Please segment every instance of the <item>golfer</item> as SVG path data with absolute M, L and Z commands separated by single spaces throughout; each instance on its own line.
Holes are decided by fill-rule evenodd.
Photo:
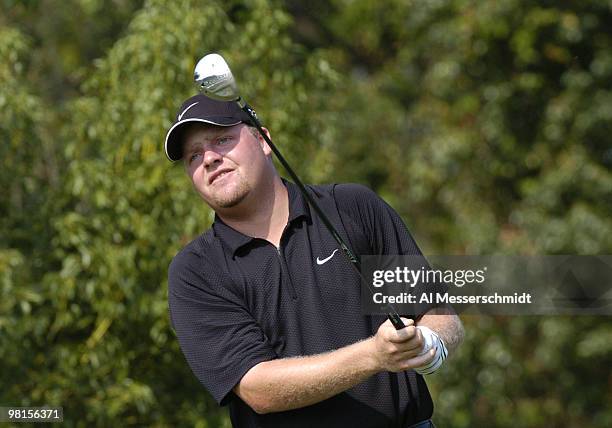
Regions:
M 463 339 L 463 327 L 451 308 L 425 307 L 403 319 L 407 327 L 398 331 L 383 315 L 363 316 L 360 304 L 360 277 L 320 219 L 309 206 L 296 185 L 281 178 L 274 165 L 268 145 L 235 102 L 220 102 L 198 94 L 184 102 L 165 140 L 165 151 L 170 160 L 181 161 L 195 189 L 216 215 L 212 227 L 183 248 L 170 263 L 168 295 L 171 321 L 186 359 L 196 377 L 220 405 L 228 405 L 234 427 L 430 427 L 433 405 L 424 377 L 435 371 Z M 306 186 L 355 254 L 420 255 L 420 251 L 398 215 L 372 191 L 358 184 Z

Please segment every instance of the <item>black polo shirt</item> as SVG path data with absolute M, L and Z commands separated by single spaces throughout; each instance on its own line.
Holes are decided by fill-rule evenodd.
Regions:
M 218 403 L 230 405 L 231 420 L 236 427 L 328 427 L 348 426 L 371 427 L 404 427 L 431 417 L 434 406 L 423 378 L 412 370 L 395 374 L 383 372 L 336 396 L 313 405 L 289 411 L 258 415 L 231 391 L 247 371 L 258 363 L 278 358 L 313 355 L 340 348 L 372 336 L 384 320 L 385 316 L 363 316 L 360 305 L 359 276 L 324 225 L 309 207 L 296 185 L 286 182 L 289 199 L 289 221 L 282 235 L 279 248 L 264 240 L 244 235 L 216 218 L 212 228 L 193 241 L 177 254 L 169 267 L 169 306 L 172 325 L 176 332 L 180 346 L 193 372 Z M 308 186 L 310 193 L 316 198 L 339 232 L 357 254 L 420 254 L 418 247 L 398 215 L 371 190 L 355 183 L 324 186 Z

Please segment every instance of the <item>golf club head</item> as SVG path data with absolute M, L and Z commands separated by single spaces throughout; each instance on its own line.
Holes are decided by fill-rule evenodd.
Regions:
M 194 71 L 194 79 L 201 91 L 210 98 L 221 101 L 235 101 L 240 98 L 237 87 L 232 72 L 223 57 L 215 53 L 204 55 L 197 64 Z

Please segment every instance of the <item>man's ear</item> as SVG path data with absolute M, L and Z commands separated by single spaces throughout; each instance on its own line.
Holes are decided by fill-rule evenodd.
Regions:
M 262 149 L 267 156 L 270 156 L 272 152 L 271 148 L 269 146 L 265 140 L 257 130 L 257 134 L 258 140 L 262 148 Z M 271 136 L 269 131 L 266 127 L 262 127 L 262 129 L 270 140 L 271 140 Z

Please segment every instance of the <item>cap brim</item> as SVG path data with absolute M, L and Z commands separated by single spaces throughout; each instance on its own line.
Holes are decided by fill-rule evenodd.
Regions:
M 219 126 L 227 127 L 236 125 L 242 122 L 241 120 L 236 120 L 235 118 L 221 117 L 215 117 L 210 119 L 190 118 L 177 122 L 171 127 L 166 136 L 165 143 L 165 153 L 169 160 L 174 161 L 179 161 L 182 157 L 182 131 L 185 124 L 196 122 L 204 123 Z

